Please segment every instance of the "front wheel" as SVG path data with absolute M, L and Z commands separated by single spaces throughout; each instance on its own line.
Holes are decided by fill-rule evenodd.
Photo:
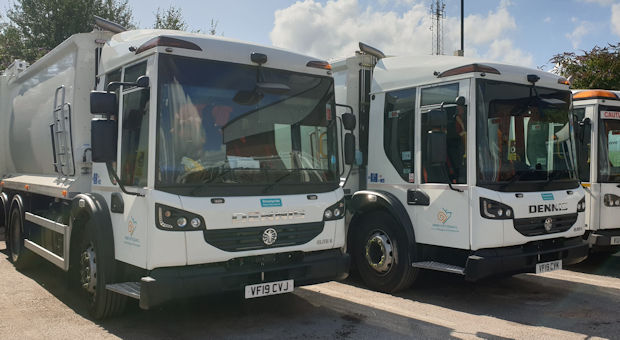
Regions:
M 89 312 L 92 317 L 96 319 L 103 319 L 121 314 L 124 309 L 126 301 L 126 297 L 106 289 L 106 283 L 113 283 L 115 270 L 113 254 L 109 252 L 108 247 L 103 246 L 96 235 L 96 231 L 88 222 L 79 247 L 79 257 L 77 265 L 79 269 L 79 283 L 84 294 L 88 297 L 89 305 Z
M 393 293 L 410 287 L 416 278 L 419 270 L 412 267 L 412 255 L 407 236 L 403 228 L 390 214 L 383 212 L 376 212 L 363 218 L 358 229 L 354 231 L 353 243 L 353 258 L 360 275 L 367 286 L 374 290 L 389 293 Z

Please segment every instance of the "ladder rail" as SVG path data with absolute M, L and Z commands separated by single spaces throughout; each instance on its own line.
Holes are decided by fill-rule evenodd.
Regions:
M 52 139 L 54 151 L 54 165 L 57 173 L 61 176 L 71 176 L 75 175 L 75 161 L 73 155 L 72 128 L 71 119 L 71 104 L 66 101 L 66 87 L 62 85 L 55 89 L 54 98 L 54 104 L 52 114 L 53 118 L 52 129 Z

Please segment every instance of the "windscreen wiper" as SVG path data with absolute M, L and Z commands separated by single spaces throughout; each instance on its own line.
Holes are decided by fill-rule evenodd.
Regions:
M 520 179 L 522 175 L 525 172 L 517 172 L 516 174 L 512 176 L 510 180 L 507 181 L 507 182 L 500 186 L 500 191 L 503 191 L 506 187 Z

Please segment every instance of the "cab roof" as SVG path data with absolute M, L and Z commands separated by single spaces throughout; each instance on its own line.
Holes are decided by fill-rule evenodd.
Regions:
M 107 42 L 102 52 L 101 61 L 104 72 L 108 72 L 138 60 L 157 51 L 164 53 L 178 54 L 193 57 L 247 64 L 253 64 L 250 59 L 250 54 L 254 52 L 267 55 L 267 61 L 262 66 L 327 76 L 327 69 L 306 66 L 309 61 L 318 61 L 319 59 L 275 47 L 264 46 L 232 39 L 204 34 L 178 31 L 174 30 L 143 29 L 122 32 L 115 35 Z M 199 50 L 193 50 L 180 47 L 172 47 L 172 52 L 167 52 L 165 47 L 156 47 L 143 51 L 139 51 L 140 46 L 158 37 L 163 37 L 175 39 L 194 44 L 199 47 Z
M 562 81 L 567 82 L 564 78 L 554 74 L 540 70 L 519 66 L 501 63 L 474 58 L 468 58 L 457 56 L 441 56 L 433 55 L 426 56 L 387 57 L 379 60 L 374 69 L 374 81 L 372 92 L 381 92 L 396 89 L 431 84 L 450 80 L 467 78 L 466 74 L 474 73 L 476 77 L 480 77 L 523 84 L 529 84 L 527 76 L 532 74 L 541 78 L 536 82 L 536 86 L 544 87 L 569 89 L 569 85 L 559 83 Z M 445 72 L 463 67 L 463 72 Z M 469 68 L 468 73 L 465 67 L 476 64 L 476 68 Z M 449 73 L 457 73 L 452 75 Z

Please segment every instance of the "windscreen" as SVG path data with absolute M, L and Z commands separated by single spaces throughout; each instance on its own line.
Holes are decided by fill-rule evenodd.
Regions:
M 569 112 L 571 95 L 569 91 L 479 79 L 477 83 L 477 173 L 478 185 L 502 191 L 521 191 L 554 190 L 577 187 L 573 133 Z
M 255 66 L 166 55 L 160 55 L 158 87 L 157 167 L 156 182 L 158 188 L 164 191 L 190 196 L 283 194 L 334 190 L 338 184 L 338 159 L 333 84 L 332 78 Z
M 598 158 L 599 182 L 607 182 L 616 183 L 620 182 L 620 107 L 607 106 L 599 105 L 599 112 L 600 121 L 599 128 L 599 156 Z

